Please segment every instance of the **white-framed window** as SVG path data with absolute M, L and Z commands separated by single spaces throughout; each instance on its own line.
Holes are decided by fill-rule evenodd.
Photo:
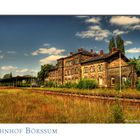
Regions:
M 98 65 L 98 70 L 99 72 L 103 71 L 103 65 L 101 64 Z
M 115 78 L 113 77 L 111 77 L 111 84 L 112 86 L 115 85 Z
M 124 85 L 127 79 L 124 75 L 122 78 L 122 84 Z
M 91 66 L 90 68 L 90 72 L 95 72 L 95 66 Z

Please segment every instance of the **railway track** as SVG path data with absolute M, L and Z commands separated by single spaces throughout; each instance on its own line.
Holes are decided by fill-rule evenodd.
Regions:
M 32 92 L 36 93 L 40 93 L 46 95 L 57 96 L 55 95 L 59 96 L 72 97 L 74 97 L 84 99 L 94 100 L 98 100 L 111 101 L 117 101 L 115 100 L 122 102 L 132 103 L 136 104 L 136 103 L 140 105 L 140 100 L 139 98 L 123 97 L 107 96 L 97 95 L 91 94 L 85 95 L 87 94 L 80 94 L 76 93 L 64 92 L 54 91 L 38 89 L 26 88 L 22 88 L 18 87 L 20 88 L 16 87 L 17 88 L 13 87 L 0 87 L 0 89 L 20 89 L 28 91 L 30 90 Z
M 41 93 L 46 95 L 50 95 L 53 96 L 51 95 L 57 96 L 55 95 L 59 96 L 72 97 L 74 97 L 84 99 L 95 100 L 93 101 L 97 100 L 112 101 L 117 101 L 130 103 L 139 104 L 140 106 L 140 99 L 131 98 L 117 97 L 111 97 L 107 96 L 107 97 L 95 95 L 83 95 L 75 93 L 70 93 L 54 91 L 44 90 L 34 89 L 36 90 L 32 89 L 28 89 L 31 91 L 37 93 Z

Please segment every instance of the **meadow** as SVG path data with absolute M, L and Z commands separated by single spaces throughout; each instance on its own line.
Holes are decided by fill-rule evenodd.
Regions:
M 110 101 L 98 100 L 82 98 L 70 96 L 48 95 L 42 93 L 38 93 L 34 91 L 31 91 L 27 89 L 0 89 L 0 123 L 114 123 L 118 122 L 123 123 L 128 123 L 133 122 L 139 123 L 140 121 L 140 104 L 136 103 L 138 104 L 123 103 L 119 102 L 116 98 L 116 101 Z

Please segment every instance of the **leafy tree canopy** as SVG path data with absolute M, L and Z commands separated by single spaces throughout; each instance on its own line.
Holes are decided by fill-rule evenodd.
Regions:
M 44 83 L 45 78 L 49 77 L 48 76 L 49 71 L 53 69 L 54 67 L 54 66 L 50 64 L 45 64 L 47 65 L 43 65 L 42 64 L 41 69 L 38 73 L 38 77 L 37 75 L 39 82 L 40 83 Z
M 111 52 L 113 48 L 117 47 L 117 49 L 119 49 L 124 55 L 125 53 L 124 42 L 120 35 L 118 35 L 114 38 L 113 36 L 110 40 L 109 43 L 109 52 Z
M 12 73 L 7 73 L 9 74 L 5 74 L 3 77 L 3 79 L 12 78 Z

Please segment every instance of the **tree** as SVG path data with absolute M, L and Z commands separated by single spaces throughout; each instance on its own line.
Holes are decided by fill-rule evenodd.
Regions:
M 125 54 L 124 43 L 124 42 L 120 35 L 117 35 L 116 38 L 116 44 L 118 49 L 124 54 Z
M 109 46 L 109 52 L 113 51 L 112 50 L 112 48 L 115 48 L 115 41 L 113 37 L 110 39 Z
M 3 79 L 12 78 L 12 73 L 7 73 L 9 74 L 5 74 L 3 77 Z
M 137 58 L 134 57 L 132 60 L 131 58 L 129 64 L 131 64 L 135 66 L 136 70 L 138 75 L 140 75 L 140 56 Z
M 38 73 L 38 76 L 37 76 L 39 84 L 44 84 L 45 78 L 49 77 L 48 76 L 49 71 L 55 68 L 54 67 L 54 66 L 50 64 L 45 64 L 47 65 L 43 65 L 42 64 L 41 69 Z

